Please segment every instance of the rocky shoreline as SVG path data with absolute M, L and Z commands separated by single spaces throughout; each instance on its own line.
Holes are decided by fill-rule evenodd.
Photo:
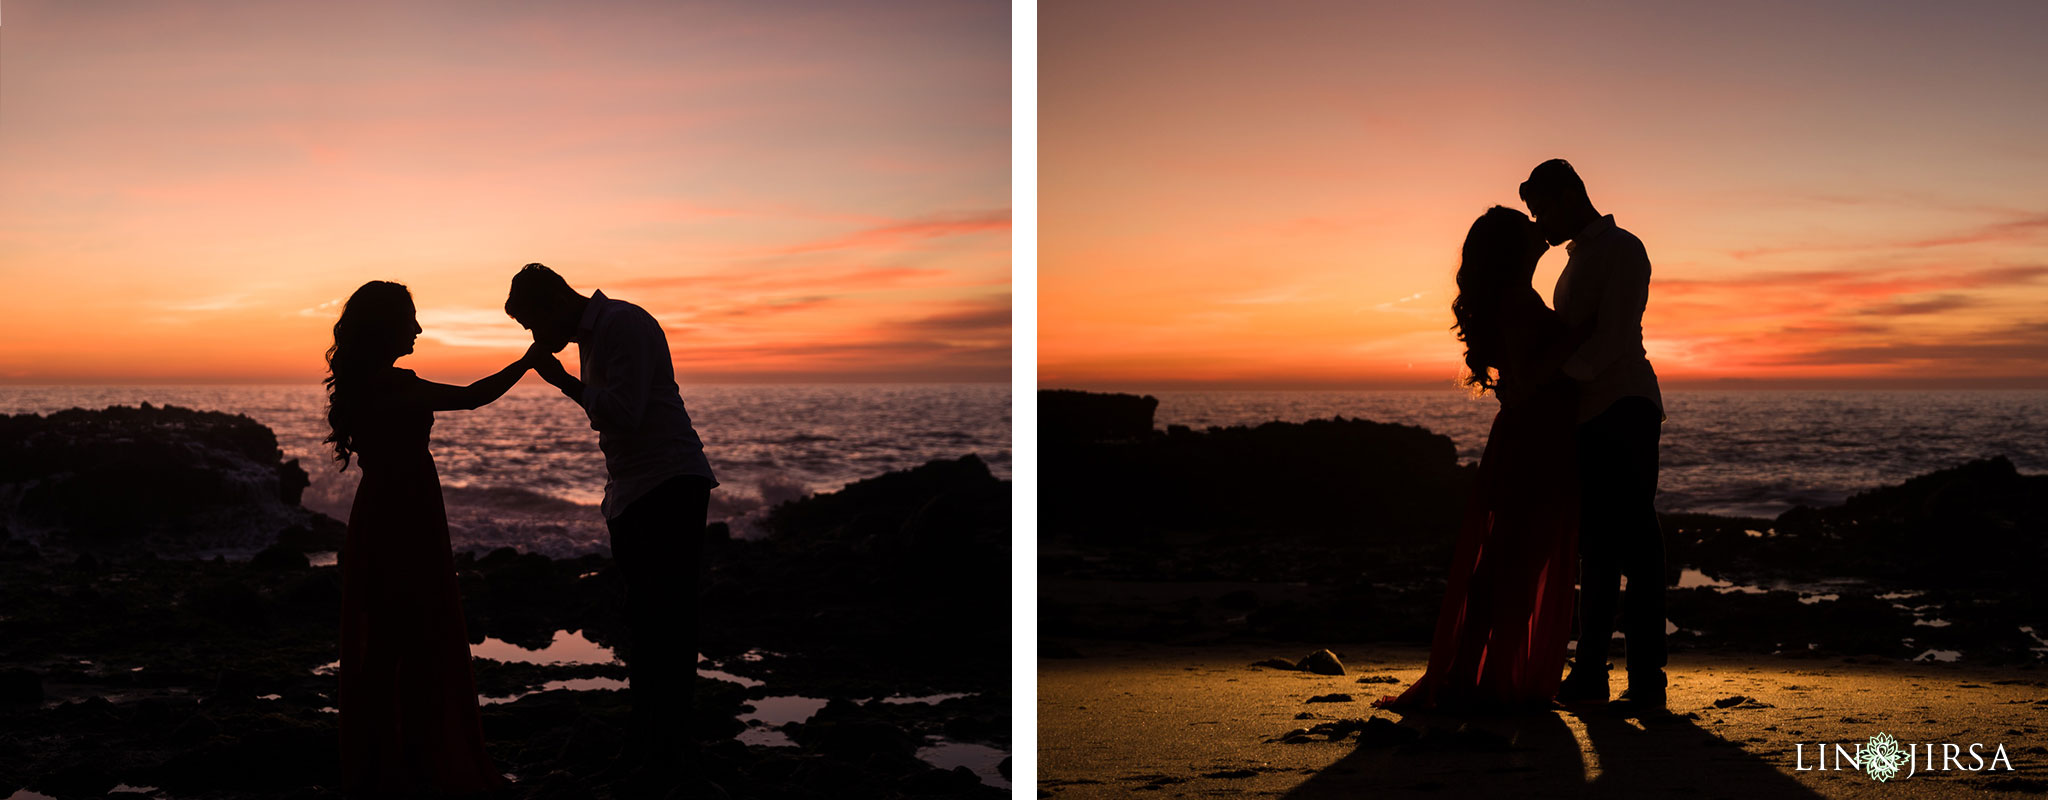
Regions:
M 340 566 L 316 566 L 306 556 L 339 549 L 340 524 L 296 506 L 292 462 L 281 462 L 267 430 L 244 417 L 174 408 L 116 409 L 0 418 L 0 509 L 8 527 L 0 548 L 0 797 L 24 788 L 50 798 L 100 797 L 119 787 L 152 789 L 141 795 L 186 798 L 337 797 L 335 691 Z M 1004 797 L 996 770 L 936 767 L 951 750 L 1006 754 L 1011 739 L 1008 668 L 1009 486 L 971 456 L 882 476 L 774 509 L 765 540 L 733 540 L 716 525 L 709 546 L 695 730 L 704 758 L 684 790 L 708 780 L 731 797 Z M 627 797 L 625 788 L 592 782 L 622 742 L 624 668 L 608 656 L 624 650 L 619 578 L 609 557 L 557 559 L 505 549 L 457 558 L 472 644 L 493 640 L 518 653 L 545 648 L 568 631 L 601 649 L 599 658 L 540 664 L 542 657 L 475 660 L 488 751 L 517 781 L 510 797 Z M 141 494 L 122 487 L 177 472 L 180 500 L 166 507 L 161 487 Z M 111 496 L 128 504 L 114 517 L 71 508 Z M 244 561 L 221 557 L 231 547 L 252 548 L 257 527 L 271 543 Z M 796 699 L 808 715 L 767 713 Z
M 1228 428 L 1156 430 L 1133 422 L 1134 409 L 1150 415 L 1140 398 L 1060 393 L 1061 416 L 1072 427 L 1044 432 L 1040 557 L 1042 651 L 1057 656 L 1098 640 L 1170 643 L 1379 641 L 1426 643 L 1432 631 L 1455 524 L 1471 479 L 1447 439 L 1419 428 L 1341 419 Z M 2032 588 L 2048 558 L 2048 476 L 2019 474 L 2003 456 L 1996 455 L 1853 496 L 1837 507 L 1793 509 L 1773 519 L 1663 514 L 1673 649 L 1716 649 L 1799 658 L 1954 659 L 1990 664 L 2034 664 L 2048 657 L 2048 597 Z

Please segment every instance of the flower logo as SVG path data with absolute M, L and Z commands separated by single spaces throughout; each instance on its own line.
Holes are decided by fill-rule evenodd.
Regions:
M 1871 737 L 1862 752 L 1864 772 L 1871 778 L 1879 782 L 1884 782 L 1895 776 L 1901 767 L 1906 763 L 1907 755 L 1900 750 L 1897 742 L 1890 734 L 1882 732 Z

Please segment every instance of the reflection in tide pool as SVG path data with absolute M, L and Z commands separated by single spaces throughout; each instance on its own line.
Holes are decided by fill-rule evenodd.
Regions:
M 495 704 L 512 702 L 524 697 L 543 692 L 557 690 L 590 691 L 615 691 L 627 689 L 627 682 L 620 679 L 604 677 L 591 677 L 547 682 L 538 689 L 504 697 L 488 697 L 479 695 L 479 702 L 483 704 Z
M 595 642 L 579 631 L 556 631 L 550 644 L 538 650 L 528 649 L 496 638 L 486 637 L 482 643 L 471 646 L 472 656 L 510 663 L 549 664 L 566 664 L 570 665 L 619 663 L 611 649 Z
M 492 637 L 470 647 L 474 656 L 503 662 L 548 665 L 621 664 L 611 649 L 595 642 L 579 631 L 556 631 L 550 644 L 536 651 Z M 747 700 L 754 710 L 737 717 L 748 726 L 735 739 L 750 746 L 793 747 L 797 745 L 781 728 L 788 724 L 808 721 L 826 706 L 829 699 L 796 695 L 780 695 Z M 1009 754 L 1000 748 L 933 737 L 931 743 L 915 752 L 918 758 L 946 770 L 965 765 L 988 785 L 1007 789 L 1010 785 L 997 767 Z M 478 697 L 482 704 L 499 704 L 551 690 L 593 691 L 622 690 L 628 688 L 627 682 L 618 678 L 592 677 L 547 682 L 537 689 L 503 697 Z M 724 664 L 697 655 L 697 674 L 704 678 L 729 682 L 750 689 L 765 686 L 765 682 L 717 669 Z M 932 704 L 971 697 L 974 693 L 956 692 L 914 696 L 898 694 L 884 697 L 855 699 L 855 703 Z M 755 663 L 785 654 L 756 649 L 737 656 L 736 662 Z M 339 664 L 329 664 L 315 670 L 318 674 L 332 674 Z
M 894 695 L 879 699 L 882 704 L 937 704 L 947 700 L 971 697 L 973 693 L 944 693 L 926 696 L 912 696 Z M 864 703 L 869 702 L 867 699 L 856 702 Z
M 984 784 L 998 788 L 1009 789 L 1011 784 L 1001 773 L 999 766 L 1009 755 L 1004 750 L 984 745 L 952 741 L 942 737 L 933 737 L 933 744 L 919 749 L 915 754 L 918 758 L 942 769 L 950 770 L 957 767 L 965 766 L 979 776 Z
M 1685 568 L 1680 571 L 1680 576 L 1675 588 L 1685 589 L 1692 588 L 1712 588 L 1724 594 L 1737 591 L 1748 594 L 1762 594 L 1767 591 L 1763 588 L 1751 585 L 1736 585 L 1731 582 L 1710 577 L 1697 569 Z
M 771 747 L 796 747 L 796 743 L 779 728 L 787 724 L 807 722 L 830 702 L 827 698 L 796 696 L 773 696 L 748 701 L 756 710 L 738 718 L 750 725 L 735 738 L 748 745 Z M 931 743 L 914 752 L 917 758 L 942 769 L 965 766 L 975 773 L 985 785 L 1007 789 L 1011 786 L 998 767 L 1009 756 L 1005 750 L 987 745 L 953 741 L 943 737 L 931 737 Z M 947 693 L 921 697 L 895 696 L 855 700 L 859 705 L 878 701 L 887 704 L 935 703 L 975 696 L 971 693 Z
M 776 747 L 793 747 L 797 744 L 779 728 L 790 723 L 807 721 L 827 705 L 829 699 L 801 696 L 773 696 L 746 701 L 756 709 L 737 718 L 750 726 L 737 736 L 738 740 L 749 745 Z
M 734 683 L 747 688 L 753 688 L 765 685 L 763 681 L 744 677 L 720 670 L 704 668 L 703 664 L 710 663 L 715 667 L 719 665 L 715 662 L 710 662 L 701 652 L 697 657 L 698 666 L 697 673 L 700 677 Z M 749 659 L 742 655 L 742 660 L 760 660 L 759 658 Z

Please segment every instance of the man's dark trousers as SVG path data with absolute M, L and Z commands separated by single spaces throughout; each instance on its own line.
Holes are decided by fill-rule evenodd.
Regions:
M 688 742 L 697 649 L 697 589 L 702 567 L 710 480 L 693 475 L 671 478 L 635 501 L 608 523 L 614 560 L 624 579 L 626 594 L 626 619 L 629 631 L 627 660 L 632 708 L 628 749 L 673 748 Z
M 1581 483 L 1580 553 L 1581 557 L 1580 632 L 1576 662 L 1596 669 L 1607 662 L 1620 594 L 1620 578 L 1626 575 L 1628 583 L 1621 630 L 1626 639 L 1631 684 L 1663 686 L 1666 661 L 1664 545 L 1653 507 L 1657 479 L 1662 413 L 1651 400 L 1641 397 L 1624 397 L 1578 427 L 1577 438 Z

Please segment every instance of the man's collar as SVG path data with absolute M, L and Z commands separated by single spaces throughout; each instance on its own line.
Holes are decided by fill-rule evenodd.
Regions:
M 1575 253 L 1578 246 L 1595 239 L 1615 227 L 1612 213 L 1600 217 L 1589 223 L 1567 243 L 1566 248 L 1568 254 Z
M 600 304 L 607 300 L 606 296 L 599 290 L 593 290 L 592 294 L 586 304 L 578 324 L 576 335 L 572 340 L 580 343 L 586 339 L 586 335 L 594 329 L 600 310 Z

